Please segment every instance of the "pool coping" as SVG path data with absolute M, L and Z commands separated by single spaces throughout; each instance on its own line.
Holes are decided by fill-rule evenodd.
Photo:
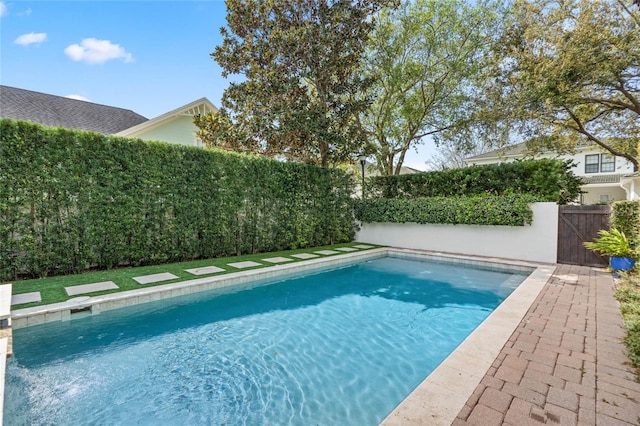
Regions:
M 403 401 L 381 422 L 383 426 L 421 424 L 428 418 L 430 425 L 450 425 L 471 395 L 554 271 L 556 265 L 524 261 L 390 247 L 382 247 L 303 261 L 292 264 L 278 264 L 269 267 L 216 276 L 195 279 L 98 296 L 77 297 L 66 302 L 20 309 L 12 312 L 12 328 L 16 329 L 54 321 L 70 320 L 83 314 L 98 314 L 104 311 L 230 286 L 238 286 L 261 280 L 273 279 L 296 273 L 305 272 L 311 273 L 323 270 L 328 266 L 345 266 L 360 261 L 389 256 L 433 260 L 446 263 L 461 264 L 498 270 L 517 270 L 531 273 L 497 309 L 470 335 Z M 0 378 L 0 395 L 4 394 L 4 374 Z M 0 374 L 4 372 L 5 362 L 0 361 Z M 0 411 L 0 426 L 3 418 Z
M 379 424 L 383 426 L 425 425 L 425 421 L 434 426 L 447 426 L 452 424 L 489 369 L 540 293 L 555 271 L 556 265 L 539 263 L 514 261 L 494 258 L 493 262 L 512 264 L 534 267 L 533 271 L 460 345 L 407 397 Z

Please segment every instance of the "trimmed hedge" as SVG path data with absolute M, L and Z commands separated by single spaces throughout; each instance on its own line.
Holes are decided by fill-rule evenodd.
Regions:
M 108 136 L 59 128 L 48 128 L 28 122 L 1 119 L 0 124 L 0 279 L 13 279 L 15 274 L 37 276 L 78 272 L 91 268 L 110 268 L 121 265 L 140 265 L 317 246 L 351 241 L 354 237 L 352 180 L 344 171 L 270 160 L 265 158 Z
M 526 195 L 506 196 L 441 197 L 403 199 L 391 198 L 364 199 L 357 202 L 355 212 L 356 219 L 366 223 L 379 222 L 404 223 L 409 222 L 422 224 L 427 223 L 480 225 L 498 225 L 521 226 L 532 223 L 533 213 L 528 204 L 537 201 L 534 197 Z
M 549 201 L 565 204 L 576 199 L 580 192 L 581 179 L 572 173 L 572 162 L 549 159 L 527 160 L 505 163 L 407 175 L 369 177 L 365 189 L 366 196 L 372 198 L 402 198 L 447 197 L 482 195 L 499 195 L 528 194 L 534 196 L 540 201 Z
M 628 240 L 632 249 L 635 249 L 640 246 L 640 201 L 619 201 L 612 204 L 612 210 L 610 222 L 611 228 L 616 229 L 624 233 Z

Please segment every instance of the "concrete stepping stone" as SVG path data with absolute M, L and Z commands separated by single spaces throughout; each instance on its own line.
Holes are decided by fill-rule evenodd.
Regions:
M 266 258 L 261 260 L 271 263 L 282 263 L 292 261 L 294 260 L 286 257 L 274 257 L 272 258 Z
M 314 253 L 325 255 L 339 254 L 340 252 L 332 250 L 321 250 L 319 251 L 315 251 Z
M 290 256 L 300 259 L 309 259 L 319 257 L 319 256 L 315 254 L 305 253 L 302 253 L 298 254 L 294 254 Z
M 261 264 L 256 262 L 250 261 L 244 261 L 242 262 L 238 262 L 230 263 L 227 265 L 240 269 L 247 268 L 257 266 L 264 266 Z
M 17 305 L 36 302 L 41 302 L 41 296 L 40 292 L 32 292 L 28 293 L 18 294 L 12 296 L 11 301 L 11 305 Z
M 374 248 L 374 246 L 362 244 L 358 244 L 360 245 L 354 245 L 353 247 L 359 248 L 362 249 L 367 249 Z
M 117 289 L 119 288 L 114 282 L 110 281 L 106 281 L 104 282 L 94 283 L 90 284 L 80 285 L 65 287 L 67 295 L 71 296 L 101 291 L 106 290 Z
M 145 284 L 152 283 L 169 280 L 179 278 L 179 277 L 171 273 L 166 272 L 164 273 L 160 273 L 148 275 L 143 276 L 133 277 L 133 279 L 140 284 Z
M 342 248 L 338 248 L 334 249 L 337 250 L 345 252 L 351 252 L 359 250 L 357 248 L 349 247 L 343 247 Z
M 226 271 L 222 268 L 220 268 L 216 266 L 206 266 L 208 267 L 204 267 L 189 269 L 185 271 L 194 275 L 200 275 L 211 274 L 219 272 Z

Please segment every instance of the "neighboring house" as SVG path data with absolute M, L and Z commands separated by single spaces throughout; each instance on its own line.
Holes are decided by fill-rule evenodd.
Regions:
M 150 141 L 152 140 L 192 146 L 203 146 L 195 134 L 199 129 L 193 124 L 192 117 L 196 114 L 203 114 L 217 111 L 216 107 L 206 98 L 202 98 L 150 120 L 130 110 L 110 106 L 6 86 L 0 86 L 0 117 L 34 122 L 45 126 L 66 128 L 141 139 Z
M 574 154 L 560 154 L 549 152 L 534 155 L 529 151 L 524 143 L 519 144 L 510 146 L 474 156 L 466 159 L 467 165 L 483 165 L 514 161 L 518 159 L 533 158 L 557 158 L 563 160 L 573 160 L 575 166 L 572 172 L 583 179 L 584 184 L 581 188 L 584 193 L 579 200 L 581 204 L 601 204 L 621 200 L 640 200 L 640 179 L 631 162 L 621 157 L 615 157 L 603 151 L 596 145 L 577 147 Z
M 198 129 L 193 122 L 194 115 L 203 115 L 212 112 L 216 112 L 217 108 L 206 98 L 204 97 L 181 107 L 139 124 L 116 133 L 115 135 L 124 137 L 137 138 L 150 141 L 162 141 L 175 144 L 195 146 L 203 146 L 201 141 L 197 136 Z
M 367 165 L 365 171 L 365 175 L 366 177 L 375 176 L 380 176 L 381 174 L 377 168 L 374 165 L 371 164 Z M 398 174 L 402 175 L 409 174 L 423 173 L 423 171 L 406 166 L 401 166 L 400 173 Z

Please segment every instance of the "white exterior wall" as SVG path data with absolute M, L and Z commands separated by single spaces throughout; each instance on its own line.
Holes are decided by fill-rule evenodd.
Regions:
M 557 263 L 558 207 L 556 203 L 544 202 L 531 205 L 534 215 L 532 225 L 518 226 L 456 225 L 404 223 L 364 223 L 356 236 L 356 241 L 397 247 L 492 257 L 550 263 Z
M 573 160 L 575 166 L 573 170 L 575 175 L 583 177 L 614 174 L 630 174 L 634 172 L 632 163 L 623 157 L 615 157 L 615 168 L 613 172 L 593 173 L 585 173 L 585 156 L 592 154 L 602 154 L 603 151 L 594 147 L 578 149 L 575 154 L 564 154 L 560 155 L 551 153 L 543 153 L 536 155 L 535 159 L 546 158 L 565 160 Z M 512 162 L 524 158 L 520 156 L 511 156 L 502 158 L 497 157 L 473 160 L 468 160 L 470 165 L 478 165 L 495 164 L 505 162 Z

